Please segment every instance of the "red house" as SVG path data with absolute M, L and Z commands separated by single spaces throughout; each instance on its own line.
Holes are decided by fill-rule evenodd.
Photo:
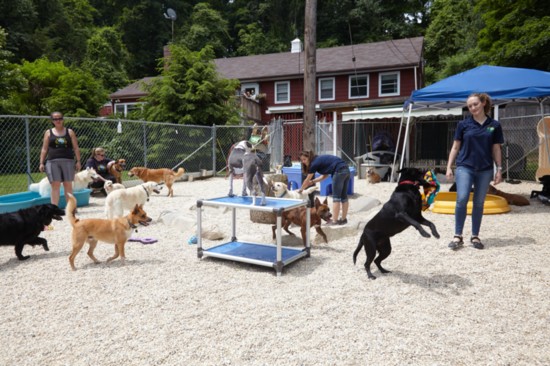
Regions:
M 348 112 L 358 108 L 402 105 L 412 91 L 423 87 L 423 37 L 401 39 L 349 46 L 316 49 L 316 107 L 318 118 L 327 121 L 342 120 L 342 112 Z M 291 52 L 217 59 L 213 60 L 221 77 L 229 79 L 236 79 L 240 81 L 241 103 L 249 113 L 252 120 L 266 124 L 273 118 L 296 119 L 303 119 L 303 105 L 305 56 L 299 39 L 292 41 Z M 145 83 L 150 82 L 151 78 L 144 78 L 110 95 L 113 112 L 125 115 L 139 106 L 140 98 L 146 95 L 141 86 Z
M 326 121 L 341 120 L 341 113 L 359 108 L 379 106 L 402 105 L 412 91 L 423 87 L 423 37 L 418 37 L 372 43 L 319 49 L 316 50 L 316 108 L 318 117 Z M 305 54 L 299 40 L 293 40 L 292 52 L 218 59 L 214 60 L 219 74 L 225 78 L 239 80 L 241 84 L 241 94 L 249 93 L 253 96 L 260 96 L 261 119 L 264 123 L 273 118 L 280 117 L 284 119 L 302 119 L 303 115 Z

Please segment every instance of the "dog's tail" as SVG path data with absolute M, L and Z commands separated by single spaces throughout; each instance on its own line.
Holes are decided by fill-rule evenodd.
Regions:
M 181 167 L 177 170 L 178 171 L 174 173 L 175 177 L 175 178 L 179 178 L 180 177 L 185 173 L 185 169 Z
M 68 200 L 66 208 L 66 215 L 69 220 L 69 221 L 74 228 L 75 223 L 79 221 L 75 216 L 76 208 L 77 207 L 76 198 L 70 193 L 68 193 Z
M 361 238 L 357 247 L 353 254 L 353 261 L 354 265 L 356 264 L 356 260 L 357 256 L 362 248 L 363 248 L 363 242 Z

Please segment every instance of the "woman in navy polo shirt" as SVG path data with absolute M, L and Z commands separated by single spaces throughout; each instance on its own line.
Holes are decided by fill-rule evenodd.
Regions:
M 483 213 L 483 207 L 489 185 L 492 179 L 495 185 L 502 181 L 501 150 L 501 145 L 504 141 L 502 129 L 500 123 L 489 116 L 491 105 L 490 96 L 484 93 L 472 93 L 467 100 L 467 105 L 471 116 L 459 122 L 454 137 L 454 142 L 450 151 L 446 172 L 447 181 L 452 181 L 453 173 L 451 167 L 456 158 L 456 171 L 455 176 L 457 195 L 455 213 L 455 234 L 448 246 L 452 249 L 457 249 L 463 246 L 463 238 L 462 234 L 467 213 L 467 205 L 472 185 L 474 188 L 472 218 L 472 235 L 470 241 L 475 249 L 480 249 L 484 248 L 479 236 Z M 493 165 L 493 161 L 496 165 L 496 172 Z
M 325 179 L 330 175 L 332 179 L 333 218 L 335 223 L 342 225 L 347 224 L 347 216 L 349 205 L 347 191 L 350 179 L 350 171 L 346 162 L 338 157 L 331 155 L 321 155 L 317 156 L 311 151 L 304 151 L 300 154 L 300 158 L 302 165 L 302 173 L 307 175 L 299 191 L 300 193 L 305 189 L 312 185 Z M 314 178 L 315 173 L 319 173 L 320 177 Z

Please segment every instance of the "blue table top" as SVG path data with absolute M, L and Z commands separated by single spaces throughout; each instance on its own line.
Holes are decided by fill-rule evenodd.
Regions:
M 254 206 L 253 204 L 253 196 L 236 196 L 232 197 L 226 196 L 223 197 L 212 198 L 197 201 L 198 205 L 201 203 L 210 206 L 222 206 L 240 208 L 244 208 L 263 211 L 270 211 L 287 210 L 304 206 L 305 208 L 309 202 L 306 200 L 286 199 L 271 197 L 266 197 L 266 206 L 260 206 L 261 197 L 257 195 Z

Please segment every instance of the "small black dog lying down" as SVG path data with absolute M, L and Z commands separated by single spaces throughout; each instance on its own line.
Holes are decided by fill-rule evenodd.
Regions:
M 440 236 L 433 223 L 425 219 L 422 215 L 422 198 L 419 190 L 420 186 L 430 186 L 424 179 L 424 173 L 418 169 L 414 168 L 404 168 L 399 171 L 400 177 L 398 184 L 391 196 L 388 202 L 385 203 L 381 209 L 366 225 L 362 234 L 358 245 L 353 255 L 353 262 L 356 263 L 356 259 L 359 252 L 364 246 L 367 257 L 367 259 L 364 265 L 370 280 L 377 278 L 371 273 L 370 266 L 373 261 L 382 273 L 391 273 L 381 266 L 381 262 L 391 254 L 391 245 L 390 238 L 395 235 L 401 232 L 410 226 L 416 228 L 423 237 L 429 238 L 430 234 L 424 230 L 423 225 L 429 226 L 434 237 L 439 238 Z M 377 250 L 379 254 L 375 260 Z
M 50 225 L 53 219 L 58 220 L 62 220 L 61 216 L 65 215 L 65 211 L 52 204 L 45 204 L 23 209 L 15 212 L 0 214 L 0 246 L 14 245 L 16 257 L 20 260 L 26 260 L 30 256 L 23 256 L 22 251 L 25 244 L 33 245 L 42 245 L 45 251 L 49 251 L 46 239 L 39 237 L 45 226 Z

